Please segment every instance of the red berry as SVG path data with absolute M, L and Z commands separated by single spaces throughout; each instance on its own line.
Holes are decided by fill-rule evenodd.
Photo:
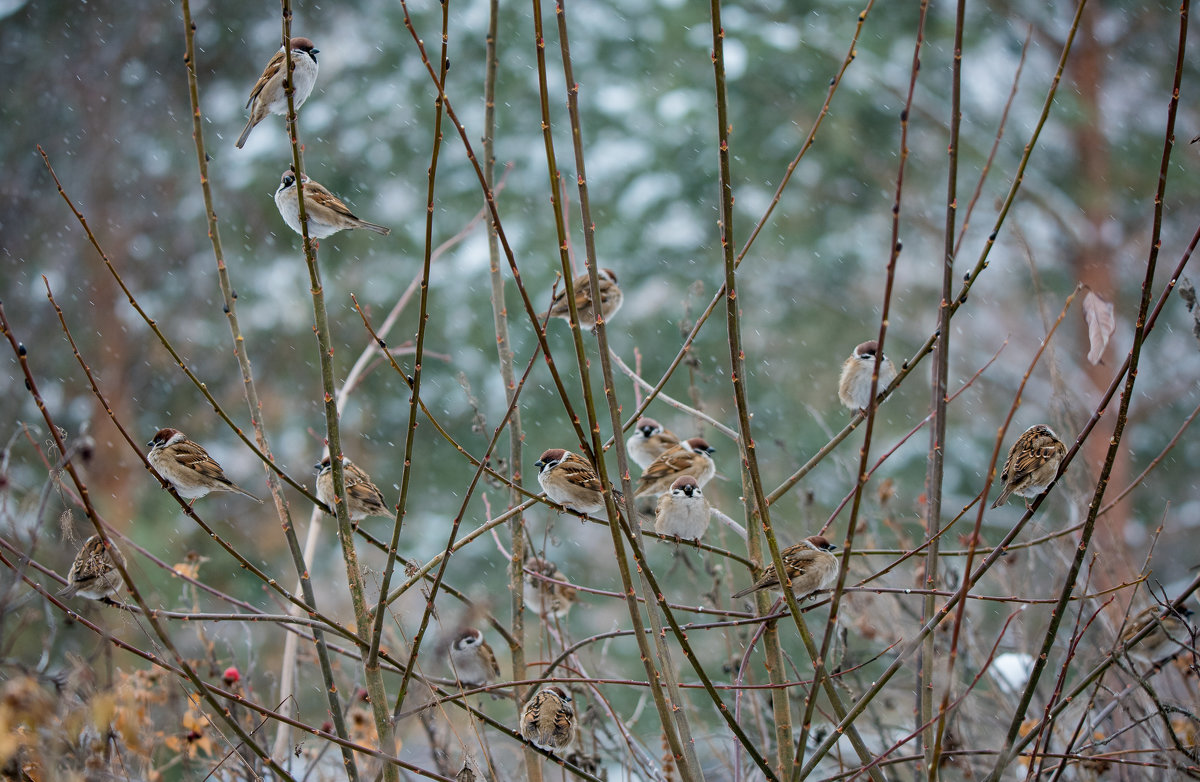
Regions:
M 238 670 L 235 666 L 229 666 L 223 673 L 222 677 L 225 684 L 230 685 L 237 683 L 240 679 L 240 674 Z

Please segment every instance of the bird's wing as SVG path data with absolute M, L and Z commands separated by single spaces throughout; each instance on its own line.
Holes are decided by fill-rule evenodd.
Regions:
M 204 477 L 225 484 L 231 484 L 230 480 L 226 477 L 220 464 L 210 456 L 202 446 L 190 441 L 185 441 L 168 447 L 170 454 L 180 466 L 190 469 Z
M 285 61 L 285 54 L 281 49 L 271 59 L 256 83 L 253 87 L 245 107 L 248 108 L 263 90 L 269 81 L 277 75 L 283 68 Z

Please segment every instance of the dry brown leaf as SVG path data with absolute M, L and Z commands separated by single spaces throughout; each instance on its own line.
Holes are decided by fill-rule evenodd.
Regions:
M 1113 304 L 1102 299 L 1090 290 L 1085 297 L 1083 304 L 1084 315 L 1087 323 L 1090 348 L 1086 359 L 1093 365 L 1098 364 L 1107 346 L 1109 339 L 1115 330 L 1115 320 Z

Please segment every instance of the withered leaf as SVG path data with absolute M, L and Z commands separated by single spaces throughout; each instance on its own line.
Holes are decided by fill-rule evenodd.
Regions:
M 1102 299 L 1093 292 L 1089 291 L 1086 296 L 1083 303 L 1084 316 L 1087 323 L 1090 348 L 1086 359 L 1093 365 L 1098 364 L 1107 346 L 1109 339 L 1115 330 L 1115 320 L 1113 304 Z

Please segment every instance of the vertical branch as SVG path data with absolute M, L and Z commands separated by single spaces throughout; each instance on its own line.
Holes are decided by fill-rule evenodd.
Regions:
M 751 416 L 745 388 L 745 362 L 740 330 L 740 316 L 735 274 L 736 262 L 733 241 L 733 204 L 727 96 L 723 43 L 724 31 L 721 21 L 721 0 L 710 0 L 713 48 L 711 55 L 714 71 L 719 143 L 720 237 L 724 262 L 727 334 L 735 403 L 737 409 L 743 469 L 752 488 L 750 518 L 758 519 L 770 549 L 772 561 L 778 573 L 786 573 L 771 523 L 769 511 L 757 463 L 756 448 L 750 424 Z M 775 709 L 779 772 L 781 776 L 792 778 L 799 767 L 793 763 L 791 721 L 786 688 L 772 689 L 772 697 L 778 699 Z M 831 681 L 821 675 L 820 656 L 810 633 L 801 616 L 796 599 L 790 588 L 784 588 L 783 593 L 793 619 L 816 669 L 816 676 L 840 719 L 845 710 Z M 848 726 L 846 734 L 864 764 L 870 762 L 872 756 L 854 726 Z M 766 596 L 760 593 L 757 598 L 759 611 L 765 610 Z M 881 780 L 883 775 L 871 768 L 872 779 Z M 770 675 L 783 677 L 783 670 L 775 668 Z M 747 531 L 753 539 L 752 524 L 747 524 Z
M 751 491 L 746 493 L 752 500 L 747 526 L 749 553 L 752 560 L 762 562 L 762 549 L 751 519 L 757 517 L 768 540 L 772 559 L 779 574 L 786 573 L 771 527 L 769 511 L 758 470 L 755 443 L 750 424 L 750 413 L 745 388 L 745 367 L 741 341 L 739 305 L 737 300 L 735 252 L 733 241 L 733 204 L 725 68 L 720 0 L 709 0 L 713 45 L 711 56 L 714 69 L 719 147 L 719 226 L 724 272 L 727 338 L 731 367 L 731 379 L 739 422 L 739 436 L 743 473 L 743 485 L 749 484 Z M 781 778 L 791 778 L 793 766 L 790 698 L 786 688 L 779 687 L 771 691 L 776 736 L 777 772 Z M 776 622 L 765 627 L 764 644 L 767 656 L 767 672 L 772 685 L 780 684 L 785 678 Z M 798 628 L 804 626 L 785 578 L 780 578 Z M 768 596 L 759 592 L 756 596 L 759 613 L 766 613 Z
M 505 389 L 506 401 L 514 409 L 509 423 L 509 462 L 507 472 L 512 483 L 520 484 L 521 475 L 523 430 L 519 411 L 514 404 L 516 384 L 505 297 L 505 284 L 501 262 L 497 224 L 489 218 L 487 225 L 492 310 L 501 379 Z M 526 678 L 524 615 L 524 593 L 525 527 L 523 513 L 516 513 L 509 524 L 511 555 L 509 566 L 511 617 L 509 629 L 513 681 L 520 681 Z M 499 0 L 489 0 L 489 17 L 486 41 L 484 133 L 482 143 L 484 181 L 488 190 L 495 191 L 495 144 L 496 110 L 495 98 L 498 70 L 497 35 L 498 30 Z M 541 782 L 541 766 L 534 751 L 528 748 L 523 751 L 526 777 L 531 782 Z M 512 487 L 509 491 L 509 508 L 520 504 L 520 493 Z M 518 703 L 524 702 L 525 688 L 517 687 L 513 693 Z
M 905 171 L 909 153 L 908 143 L 909 119 L 921 63 L 921 54 L 929 2 L 922 0 L 910 73 L 910 83 L 900 121 L 899 159 L 892 213 L 892 224 L 885 285 L 877 341 L 878 347 L 870 385 L 869 402 L 865 417 L 864 436 L 859 455 L 859 466 L 844 546 L 842 563 L 830 602 L 830 617 L 827 623 L 817 663 L 822 669 L 838 625 L 838 616 L 848 574 L 848 566 L 854 543 L 863 492 L 872 472 L 869 457 L 879 399 L 879 372 L 884 354 L 898 257 L 901 251 L 900 221 Z M 801 765 L 816 703 L 815 688 L 806 699 L 800 739 L 797 743 L 796 763 Z
M 408 496 L 413 466 L 413 453 L 418 416 L 425 339 L 428 317 L 428 295 L 433 246 L 434 203 L 438 164 L 442 140 L 443 109 L 441 98 L 435 98 L 434 129 L 430 164 L 428 171 L 425 236 L 425 245 L 420 283 L 418 324 L 410 388 L 409 419 L 405 442 L 400 494 L 377 605 L 374 610 L 374 624 L 370 650 L 365 661 L 368 667 L 378 668 L 379 647 L 385 618 L 388 591 L 395 566 L 400 533 L 407 510 Z M 441 4 L 442 12 L 442 42 L 440 64 L 440 74 L 443 82 L 448 68 L 448 0 L 443 0 Z M 410 657 L 405 673 L 405 683 L 415 668 L 420 642 L 420 633 L 410 651 Z
M 331 459 L 333 491 L 336 498 L 334 510 L 338 526 L 338 535 L 347 572 L 347 584 L 356 621 L 356 630 L 361 639 L 370 639 L 372 628 L 367 607 L 362 574 L 358 561 L 347 505 L 337 402 L 333 363 L 333 347 L 315 245 L 308 232 L 308 217 L 304 201 L 302 150 L 298 135 L 298 121 L 294 97 L 294 65 L 290 47 L 292 13 L 290 0 L 281 0 L 282 43 L 285 54 L 285 72 L 284 85 L 288 108 L 286 123 L 292 153 L 305 262 L 309 273 L 314 317 L 314 331 L 317 337 L 320 362 L 327 444 Z M 387 698 L 380 667 L 367 665 L 368 643 L 362 647 L 364 678 L 370 701 L 381 748 L 390 754 L 395 751 L 393 728 L 387 707 Z M 383 776 L 386 782 L 399 782 L 395 764 L 384 763 Z M 357 774 L 352 754 L 345 757 L 347 773 L 355 778 Z
M 1141 350 L 1147 328 L 1147 319 L 1161 238 L 1164 197 L 1174 139 L 1174 132 L 1186 47 L 1190 0 L 1183 0 L 1180 9 L 1180 27 L 1172 93 L 1168 105 L 1164 143 L 1154 200 L 1153 223 L 1133 340 L 1113 433 L 1075 554 L 1043 638 L 1043 642 L 1034 664 L 992 771 L 988 778 L 989 782 L 998 781 L 1013 757 L 1013 747 L 1056 638 L 1059 626 L 1066 613 L 1065 609 L 1087 552 L 1106 488 L 1119 451 L 1138 370 Z
M 921 618 L 924 623 L 934 614 L 936 599 L 932 591 L 936 589 L 940 536 L 935 535 L 940 528 L 944 470 L 950 338 L 950 325 L 957 210 L 957 177 L 961 107 L 962 54 L 965 17 L 965 0 L 957 0 L 952 65 L 946 208 L 942 282 L 938 314 L 938 331 L 934 354 L 931 404 L 933 415 L 925 490 L 927 502 L 925 511 L 926 535 L 931 541 L 925 557 L 923 589 L 929 590 L 923 599 Z M 935 637 L 929 635 L 919 656 L 917 676 L 918 690 L 917 726 L 921 729 L 921 741 L 928 779 L 933 780 L 938 769 L 932 763 L 934 732 L 932 724 Z
M 244 393 L 259 449 L 268 461 L 273 459 L 261 417 L 261 404 L 253 376 L 253 372 L 237 316 L 236 301 L 225 261 L 209 176 L 198 90 L 194 43 L 196 26 L 191 15 L 189 0 L 181 0 L 185 30 L 185 59 L 192 112 L 193 134 L 208 225 L 208 233 L 216 261 L 218 280 L 238 362 L 242 377 Z M 267 480 L 298 577 L 305 602 L 315 608 L 317 603 L 310 579 L 305 555 L 300 546 L 288 506 L 282 493 L 279 477 L 267 467 Z M 334 730 L 340 738 L 347 738 L 347 732 L 324 633 L 321 628 L 313 626 L 313 634 L 317 655 Z M 277 757 L 286 757 L 291 729 L 281 722 L 272 754 Z M 357 776 L 352 753 L 343 746 L 342 751 L 349 778 L 355 780 Z M 283 679 L 289 679 L 291 665 L 285 657 Z M 288 636 L 288 644 L 295 645 L 295 636 Z
M 589 438 L 580 445 L 592 459 L 603 487 L 611 487 L 605 462 L 588 366 L 576 304 L 565 216 L 558 188 L 560 176 L 556 161 L 550 117 L 544 33 L 540 0 L 532 0 L 541 117 L 551 196 L 560 251 L 560 259 L 585 407 Z M 647 640 L 625 549 L 621 528 L 625 523 L 611 491 L 605 491 L 604 496 L 612 543 L 620 574 L 627 608 L 663 731 L 674 757 L 684 762 L 680 769 L 688 780 L 701 773 L 697 765 L 689 768 L 685 758 L 694 757 L 694 751 L 683 746 L 675 717 L 681 710 L 669 703 L 663 689 L 663 674 L 669 667 L 669 660 L 663 660 L 656 666 L 656 658 Z M 589 273 L 593 292 L 599 291 L 593 244 L 589 244 Z M 598 335 L 603 335 L 604 326 L 598 297 L 594 292 L 593 299 Z M 618 460 L 624 484 L 628 488 L 628 470 L 623 449 L 618 449 Z M 626 495 L 626 510 L 629 519 L 637 520 L 635 501 L 630 490 Z M 585 217 L 584 227 L 588 243 L 593 242 L 591 220 Z M 578 111 L 572 113 L 572 131 L 578 143 Z M 602 360 L 607 355 L 607 342 L 603 336 L 598 336 Z M 578 174 L 582 193 L 586 194 L 584 172 L 581 166 Z M 606 384 L 605 394 L 614 405 L 612 384 Z M 574 94 L 575 86 L 568 76 L 568 92 Z
M 582 125 L 579 112 L 578 85 L 574 78 L 566 18 L 565 0 L 558 0 L 556 11 L 564 76 L 567 87 L 567 102 L 576 168 L 586 260 L 596 323 L 595 329 L 601 365 L 604 392 L 609 414 L 609 422 L 618 445 L 615 451 L 628 513 L 631 547 L 638 562 L 639 581 L 645 603 L 650 607 L 658 590 L 651 588 L 648 572 L 634 534 L 640 526 L 634 494 L 629 475 L 628 458 L 622 437 L 620 407 L 615 395 L 615 382 L 607 337 L 607 327 L 602 314 L 597 293 L 600 289 L 595 241 L 595 227 L 590 210 L 590 200 L 582 141 Z M 695 747 L 676 673 L 666 642 L 666 636 L 659 613 L 651 607 L 647 612 L 657 659 L 657 672 L 662 677 L 672 709 L 674 727 L 678 732 L 678 742 L 681 753 L 675 752 L 682 778 L 704 780 L 704 775 Z M 602 454 L 596 422 L 592 429 L 595 439 L 593 446 L 597 455 Z M 580 337 L 577 318 L 573 312 L 574 332 Z M 568 301 L 573 302 L 573 296 L 568 295 Z

